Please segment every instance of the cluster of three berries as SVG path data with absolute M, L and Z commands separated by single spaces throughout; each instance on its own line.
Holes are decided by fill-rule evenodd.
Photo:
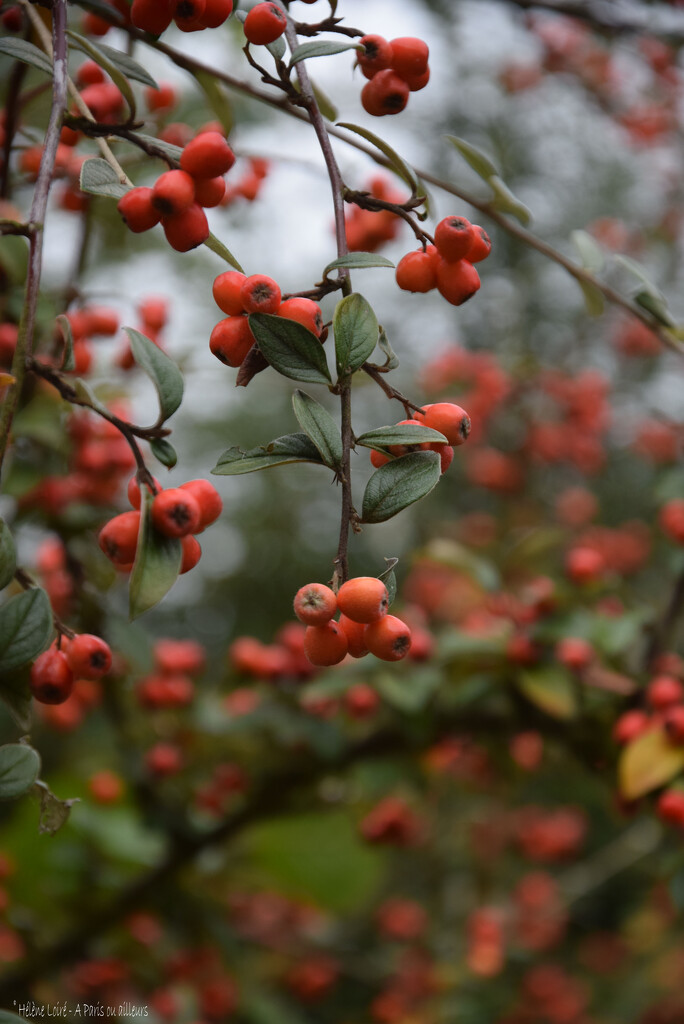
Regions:
M 396 280 L 400 288 L 407 291 L 424 293 L 436 288 L 447 301 L 454 305 L 461 305 L 475 294 L 480 287 L 479 274 L 473 265 L 487 258 L 491 250 L 491 242 L 485 230 L 462 217 L 450 216 L 440 221 L 435 230 L 435 245 L 406 254 L 399 262 L 396 269 Z
M 378 35 L 365 35 L 358 41 L 365 46 L 365 52 L 358 57 L 358 63 L 364 76 L 369 79 L 361 94 L 362 104 L 367 113 L 376 116 L 396 114 L 405 109 L 410 93 L 424 88 L 428 83 L 430 75 L 428 64 L 429 50 L 427 44 L 418 38 L 408 37 L 397 38 L 389 41 Z

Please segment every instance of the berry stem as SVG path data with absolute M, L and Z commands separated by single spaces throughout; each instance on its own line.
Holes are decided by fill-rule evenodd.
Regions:
M 66 31 L 67 19 L 66 0 L 54 0 L 52 8 L 52 34 L 53 86 L 52 101 L 42 156 L 29 216 L 29 259 L 25 295 L 11 371 L 14 381 L 9 388 L 0 412 L 0 473 L 9 441 L 12 423 L 23 387 L 28 362 L 31 358 L 39 288 L 42 268 L 43 228 L 60 136 L 62 115 L 67 95 L 67 52 Z M 36 11 L 29 11 L 39 20 Z M 42 30 L 47 33 L 41 21 Z

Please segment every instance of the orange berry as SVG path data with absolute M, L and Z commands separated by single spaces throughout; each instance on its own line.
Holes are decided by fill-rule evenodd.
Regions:
M 120 566 L 132 564 L 135 558 L 140 521 L 140 511 L 129 511 L 115 517 L 106 524 L 99 533 L 98 540 L 99 546 L 111 561 Z
M 457 306 L 462 304 L 472 297 L 480 287 L 481 282 L 477 271 L 472 264 L 464 259 L 454 262 L 449 262 L 440 258 L 437 263 L 437 287 L 441 295 L 450 303 Z
M 281 301 L 281 291 L 276 282 L 266 275 L 255 274 L 246 278 L 242 285 L 240 293 L 244 309 L 248 313 L 260 312 L 273 314 L 278 312 Z
M 223 312 L 230 316 L 238 315 L 244 313 L 244 307 L 240 293 L 242 286 L 246 280 L 246 275 L 236 271 L 226 271 L 215 278 L 212 288 L 213 298 L 216 303 Z
M 205 131 L 198 135 L 185 146 L 180 158 L 181 169 L 194 177 L 201 178 L 213 178 L 227 173 L 235 162 L 235 155 L 224 137 L 218 131 Z
M 200 510 L 200 519 L 199 526 L 192 532 L 201 533 L 211 524 L 217 520 L 223 509 L 223 502 L 216 488 L 207 480 L 200 478 L 181 484 L 180 489 L 191 493 L 198 503 Z
M 239 367 L 254 344 L 254 338 L 249 327 L 248 319 L 245 315 L 228 317 L 217 324 L 210 335 L 210 350 L 218 359 L 228 366 Z
M 323 328 L 323 321 L 321 308 L 317 303 L 310 299 L 302 297 L 295 297 L 282 301 L 277 311 L 277 315 L 299 323 L 319 338 Z
M 150 111 L 167 110 L 173 109 L 177 105 L 178 96 L 175 87 L 168 83 L 160 83 L 158 88 L 150 87 L 144 90 L 144 93 L 147 106 Z
M 409 96 L 409 88 L 405 81 L 393 70 L 388 69 L 376 73 L 372 79 L 366 83 L 361 93 L 361 102 L 366 112 L 374 116 L 392 115 L 397 114 L 404 110 L 407 104 Z
M 437 281 L 436 271 L 437 259 L 437 249 L 433 246 L 429 246 L 425 251 L 421 249 L 417 251 L 408 253 L 400 260 L 396 268 L 396 280 L 399 288 L 412 292 L 425 293 L 436 287 Z
M 133 476 L 128 483 L 127 494 L 131 506 L 135 509 L 140 509 L 141 503 L 141 493 L 139 484 L 136 476 Z M 162 490 L 161 485 L 157 479 L 153 477 L 154 483 L 158 490 Z
M 304 647 L 307 658 L 313 665 L 324 667 L 335 665 L 342 661 L 348 652 L 348 644 L 346 635 L 338 623 L 331 619 L 323 625 L 316 626 L 312 625 L 307 626 L 304 637 Z
M 153 189 L 145 187 L 135 187 L 125 194 L 117 203 L 117 208 L 128 228 L 135 233 L 140 233 L 150 229 L 160 222 L 161 215 L 153 204 Z
M 202 208 L 197 203 L 193 203 L 181 212 L 163 218 L 162 223 L 166 239 L 174 250 L 181 252 L 187 252 L 201 244 L 208 238 L 210 232 L 206 216 Z
M 222 175 L 210 178 L 199 178 L 195 179 L 195 201 L 204 208 L 212 208 L 219 205 L 224 197 L 226 190 L 226 184 Z
M 366 78 L 370 79 L 378 72 L 390 67 L 392 56 L 392 48 L 390 44 L 384 37 L 377 35 L 365 35 L 357 41 L 365 47 L 365 52 L 357 55 L 358 64 Z
M 199 525 L 201 518 L 200 506 L 196 498 L 189 491 L 178 488 L 171 488 L 156 495 L 152 503 L 151 512 L 152 521 L 156 529 L 165 536 L 174 537 L 180 537 L 194 533 Z
M 475 239 L 475 234 L 473 226 L 465 217 L 450 216 L 440 221 L 435 230 L 435 244 L 440 256 L 448 262 L 453 263 L 465 258 Z
M 408 86 L 411 92 L 419 91 L 426 87 L 430 79 L 430 69 L 426 68 L 422 73 L 410 74 L 403 74 L 402 77 Z
M 475 263 L 480 262 L 488 257 L 491 251 L 491 241 L 486 231 L 478 225 L 472 225 L 474 237 L 470 247 L 464 257 L 471 263 Z
M 260 2 L 249 11 L 243 25 L 245 36 L 250 43 L 257 45 L 266 45 L 274 41 L 282 35 L 287 25 L 287 21 L 284 13 L 278 6 L 270 2 Z
M 424 73 L 428 67 L 429 51 L 428 45 L 422 40 L 414 37 L 402 37 L 389 40 L 392 52 L 391 67 L 400 75 L 414 76 Z
M 371 464 L 377 469 L 391 461 L 389 456 L 376 450 L 371 450 L 370 457 Z
M 298 619 L 307 625 L 323 625 L 333 617 L 337 610 L 337 599 L 335 593 L 328 587 L 319 583 L 310 583 L 299 589 L 294 599 L 294 611 Z
M 389 596 L 386 586 L 380 579 L 373 577 L 359 577 L 348 580 L 340 588 L 337 596 L 338 606 L 343 614 L 357 623 L 371 623 L 386 615 L 389 605 Z
M 88 783 L 88 788 L 93 798 L 97 803 L 105 805 L 112 804 L 118 802 L 123 795 L 123 784 L 121 778 L 113 772 L 105 770 L 92 775 Z
M 365 637 L 365 632 L 366 626 L 364 623 L 356 622 L 349 618 L 345 614 L 340 614 L 339 625 L 343 630 L 347 638 L 348 644 L 348 653 L 355 658 L 361 658 L 368 654 L 368 648 Z
M 369 651 L 380 659 L 388 661 L 397 661 L 403 659 L 409 652 L 411 645 L 411 631 L 407 624 L 397 617 L 388 614 L 381 619 L 366 626 L 365 637 Z
M 416 417 L 425 426 L 437 431 L 445 436 L 449 446 L 457 446 L 463 444 L 468 438 L 471 428 L 470 418 L 465 410 L 453 403 L 435 403 L 424 407 L 424 416 L 417 412 Z

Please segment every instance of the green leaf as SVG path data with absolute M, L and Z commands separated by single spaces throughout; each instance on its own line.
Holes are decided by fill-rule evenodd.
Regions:
M 446 437 L 438 431 L 419 425 L 395 425 L 379 427 L 365 433 L 356 439 L 357 444 L 383 452 L 391 445 L 405 445 L 420 444 L 425 442 L 436 443 L 447 443 Z
M 400 457 L 381 467 L 373 474 L 367 484 L 363 499 L 362 514 L 362 523 L 378 523 L 388 520 L 408 506 L 424 497 L 435 487 L 440 478 L 440 456 L 435 452 L 421 451 Z
M 362 127 L 349 123 L 338 123 L 338 127 L 343 128 L 361 136 L 381 151 L 389 162 L 390 168 L 403 180 L 410 186 L 413 196 L 421 195 L 421 187 L 420 182 L 414 170 L 400 157 L 398 153 L 383 140 L 372 132 Z
M 104 196 L 118 200 L 130 190 L 131 186 L 121 182 L 117 174 L 106 160 L 99 158 L 91 158 L 85 161 L 81 169 L 79 186 L 81 191 L 91 194 Z
M 78 377 L 73 383 L 74 390 L 79 398 L 83 401 L 89 404 L 95 409 L 106 415 L 110 415 L 110 411 L 106 407 L 96 396 L 89 383 Z
M 184 386 L 182 374 L 174 362 L 156 345 L 147 337 L 133 328 L 125 327 L 124 329 L 128 335 L 133 356 L 137 364 L 143 368 L 153 382 L 159 396 L 160 410 L 159 424 L 165 422 L 179 407 L 182 401 Z
M 29 732 L 32 722 L 33 698 L 29 687 L 30 665 L 26 665 L 21 668 L 10 672 L 3 673 L 0 685 L 0 697 L 6 706 L 10 714 L 20 729 L 24 732 Z
M 335 471 L 340 470 L 343 458 L 343 447 L 340 431 L 330 414 L 322 405 L 305 393 L 298 389 L 293 394 L 293 404 L 295 415 L 302 429 L 311 439 L 320 453 L 324 463 Z
M 592 316 L 600 316 L 604 312 L 605 306 L 604 296 L 598 288 L 588 282 L 578 279 L 578 283 L 582 290 L 584 296 L 587 312 Z
M 361 53 L 365 52 L 365 48 L 361 44 L 337 42 L 321 40 L 299 44 L 295 49 L 292 54 L 289 64 L 293 66 L 302 61 L 310 58 L 322 56 L 332 56 L 350 50 L 355 50 Z
M 337 119 L 339 113 L 336 107 L 324 91 L 309 76 L 310 84 L 312 89 L 318 106 L 321 113 L 328 121 L 333 122 Z
M 528 208 L 517 198 L 503 181 L 497 175 L 489 179 L 489 183 L 495 194 L 495 197 L 492 204 L 494 208 L 500 212 L 511 214 L 524 225 L 528 225 L 531 220 L 531 214 Z
M 7 744 L 0 747 L 0 800 L 9 800 L 17 798 L 27 792 L 35 783 L 40 772 L 41 760 L 36 750 L 25 744 Z
M 148 145 L 156 147 L 159 151 L 174 160 L 179 160 L 182 153 L 182 147 L 175 145 L 153 136 L 140 132 L 135 132 L 135 138 Z
M 413 714 L 423 709 L 439 687 L 443 677 L 437 668 L 431 668 L 414 669 L 410 673 L 379 673 L 374 679 L 374 684 L 377 690 L 386 703 L 402 712 Z
M 35 659 L 47 646 L 53 631 L 52 609 L 46 592 L 41 587 L 34 587 L 13 598 L 0 608 L 0 677 L 4 673 L 20 667 Z
M 68 821 L 72 805 L 80 801 L 76 799 L 61 800 L 54 795 L 46 784 L 41 780 L 37 780 L 32 790 L 33 795 L 39 799 L 40 806 L 39 833 L 53 835 Z
M 240 273 L 244 273 L 243 268 L 228 248 L 218 239 L 211 233 L 203 244 Z
M 575 692 L 572 680 L 567 671 L 562 666 L 551 666 L 527 672 L 521 672 L 516 681 L 518 688 L 528 700 L 541 710 L 552 717 L 565 720 L 573 719 L 577 711 Z
M 399 360 L 390 343 L 384 328 L 380 325 L 378 345 L 386 358 L 382 369 L 389 370 L 396 369 L 399 365 Z
M 182 547 L 179 539 L 165 536 L 155 529 L 151 519 L 151 507 L 154 496 L 144 487 L 144 500 L 141 507 L 141 521 L 135 560 L 129 583 L 129 613 L 131 621 L 158 604 L 175 583 L 179 573 L 182 557 Z
M 625 269 L 640 282 L 643 287 L 642 290 L 647 292 L 655 298 L 663 298 L 662 293 L 658 287 L 651 281 L 643 267 L 636 261 L 624 255 L 619 254 L 614 256 L 614 261 Z
M 323 276 L 327 277 L 330 271 L 336 269 L 362 269 L 376 267 L 381 267 L 394 268 L 395 264 L 384 256 L 375 253 L 361 252 L 351 252 L 336 259 L 327 265 L 323 272 Z
M 662 727 L 658 727 L 647 731 L 625 746 L 621 755 L 618 766 L 619 789 L 622 796 L 627 800 L 635 800 L 649 792 L 667 783 L 684 769 L 684 746 L 677 746 L 671 743 Z
M 52 63 L 43 51 L 31 43 L 22 39 L 5 37 L 0 40 L 0 55 L 5 55 L 28 64 L 52 76 L 53 72 Z
M 446 135 L 447 140 L 453 145 L 477 174 L 484 180 L 489 182 L 492 177 L 498 177 L 499 173 L 498 169 L 490 158 L 480 150 L 467 141 L 452 135 Z
M 74 350 L 73 352 L 74 341 L 70 321 L 65 315 L 61 314 L 56 318 L 64 339 L 64 350 L 62 359 L 61 370 L 65 372 L 71 372 L 75 369 Z
M 337 371 L 341 378 L 357 369 L 369 358 L 378 342 L 379 334 L 378 324 L 374 311 L 365 298 L 358 293 L 353 293 L 338 302 L 333 317 Z
M 171 444 L 163 438 L 153 438 L 149 443 L 152 454 L 165 466 L 170 469 L 176 465 L 177 461 L 177 453 Z
M 299 323 L 271 314 L 254 313 L 249 316 L 249 324 L 253 334 L 265 358 L 274 369 L 285 377 L 307 383 L 330 384 L 331 380 L 324 350 L 321 344 L 309 330 Z
M 16 568 L 16 550 L 12 534 L 9 527 L 0 516 L 0 590 L 5 588 L 13 579 Z
M 266 47 L 276 61 L 282 61 L 286 53 L 286 46 L 284 37 L 280 36 L 270 43 L 265 45 Z
M 663 325 L 669 328 L 675 327 L 676 323 L 670 312 L 666 301 L 663 296 L 655 296 L 649 292 L 644 290 L 636 294 L 634 298 L 635 303 L 640 306 L 648 312 Z
M 232 130 L 234 123 L 233 109 L 223 88 L 213 75 L 207 72 L 195 72 L 194 76 L 204 93 L 214 114 L 220 122 L 226 135 Z
M 214 475 L 240 475 L 284 464 L 298 462 L 310 462 L 323 465 L 323 460 L 316 446 L 305 433 L 295 433 L 278 438 L 268 445 L 245 451 L 237 447 L 233 447 L 227 450 L 220 456 L 216 466 L 210 471 Z
M 378 578 L 384 582 L 388 592 L 390 607 L 394 602 L 397 591 L 397 585 L 395 573 L 394 571 L 399 562 L 398 558 L 395 557 L 391 558 L 385 558 L 388 567 Z
M 570 233 L 570 238 L 577 250 L 583 267 L 593 273 L 601 272 L 605 264 L 605 254 L 601 247 L 594 237 L 585 231 L 581 230 L 576 230 Z
M 156 90 L 160 86 L 145 68 L 127 54 L 102 42 L 89 39 L 87 41 L 91 47 L 97 50 L 124 75 L 129 79 L 137 81 Z M 74 32 L 69 34 L 73 36 Z
M 131 122 L 136 118 L 136 103 L 134 94 L 129 81 L 130 73 L 122 70 L 119 66 L 119 62 L 111 59 L 100 45 L 68 29 L 67 34 L 73 46 L 85 53 L 94 61 L 105 70 L 122 94 L 129 108 Z M 129 57 L 128 61 L 141 72 L 144 70 Z M 110 53 L 118 52 L 107 47 Z M 152 85 L 156 84 L 151 79 Z

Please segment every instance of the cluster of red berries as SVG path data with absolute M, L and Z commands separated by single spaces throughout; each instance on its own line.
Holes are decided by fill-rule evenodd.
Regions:
M 391 241 L 397 236 L 401 222 L 397 214 L 389 210 L 370 211 L 354 204 L 345 218 L 345 231 L 349 248 L 353 251 L 375 252 L 385 243 Z M 391 181 L 380 175 L 372 177 L 365 189 L 373 198 L 399 205 L 404 203 L 405 197 L 393 187 Z
M 287 25 L 287 20 L 284 11 L 276 4 L 267 0 L 264 2 L 259 2 L 248 12 L 243 24 L 245 36 L 249 43 L 256 45 L 267 45 L 273 42 L 283 34 Z
M 306 655 L 312 664 L 323 667 L 338 664 L 348 654 L 358 659 L 370 653 L 385 661 L 399 661 L 407 655 L 411 646 L 411 629 L 400 618 L 388 614 L 389 596 L 385 584 L 376 577 L 357 577 L 345 582 L 336 594 L 331 588 L 319 583 L 310 583 L 299 589 L 294 599 L 294 610 L 298 619 L 305 624 L 304 647 Z M 339 610 L 340 614 L 339 622 L 332 618 Z
M 36 659 L 31 668 L 30 677 L 30 690 L 36 700 L 44 704 L 60 704 L 67 700 L 72 691 L 75 679 L 98 680 L 110 670 L 112 663 L 112 652 L 104 640 L 92 634 L 79 634 L 68 640 L 55 641 L 48 649 Z
M 216 520 L 222 511 L 222 499 L 211 483 L 203 479 L 188 481 L 177 488 L 162 489 L 155 480 L 158 489 L 152 502 L 151 515 L 153 525 L 163 535 L 180 539 L 182 544 L 181 575 L 195 567 L 201 556 L 201 548 L 195 536 Z M 141 493 L 137 478 L 133 476 L 128 487 L 128 497 L 134 510 L 117 515 L 101 529 L 98 540 L 101 549 L 119 571 L 128 572 L 132 569 L 135 558 L 141 521 Z
M 424 442 L 412 445 L 391 445 L 387 447 L 391 456 L 399 457 L 415 450 L 432 450 L 440 455 L 442 474 L 448 469 L 454 457 L 454 447 L 465 443 L 470 433 L 471 423 L 469 416 L 461 407 L 452 403 L 437 403 L 423 406 L 422 412 L 416 412 L 415 418 L 401 421 L 398 425 L 423 426 L 440 432 L 447 438 L 447 442 Z M 373 449 L 370 457 L 372 465 L 377 468 L 390 461 L 391 457 Z
M 227 271 L 216 277 L 213 286 L 213 296 L 216 303 L 227 316 L 214 327 L 210 337 L 210 349 L 219 360 L 228 366 L 237 367 L 241 365 L 255 341 L 249 326 L 248 315 L 256 312 L 274 314 L 299 323 L 324 342 L 326 335 L 323 325 L 322 312 L 317 303 L 307 298 L 295 297 L 282 301 L 281 290 L 275 281 L 268 276 L 259 274 L 248 276 L 236 271 Z
M 192 32 L 221 26 L 233 11 L 233 0 L 133 0 L 130 10 L 130 20 L 135 27 L 156 35 L 162 34 L 170 25 L 172 20 L 181 31 Z
M 374 806 L 362 821 L 360 827 L 361 835 L 367 842 L 405 847 L 417 845 L 425 837 L 426 824 L 402 796 L 387 796 Z
M 407 291 L 424 293 L 436 288 L 447 301 L 454 305 L 461 305 L 475 294 L 480 287 L 479 275 L 473 264 L 486 259 L 491 250 L 491 242 L 486 232 L 463 217 L 448 216 L 437 225 L 434 236 L 435 244 L 407 254 L 401 259 L 396 269 L 396 280 L 400 288 Z
M 189 640 L 177 640 L 162 638 L 154 644 L 154 664 L 152 673 L 145 676 L 136 684 L 136 697 L 141 706 L 147 710 L 176 709 L 187 707 L 192 703 L 195 693 L 194 678 L 203 672 L 206 661 L 205 649 L 199 643 Z
M 426 42 L 414 37 L 402 37 L 389 41 L 378 35 L 365 35 L 359 41 L 365 48 L 365 52 L 359 55 L 358 64 L 368 81 L 361 92 L 361 101 L 366 112 L 374 116 L 397 114 L 404 110 L 408 102 L 410 92 L 418 91 L 428 84 L 430 73 L 428 65 L 429 51 Z
M 228 172 L 235 162 L 234 153 L 224 137 L 218 131 L 203 131 L 185 146 L 180 157 L 180 169 L 166 171 L 158 178 L 153 187 L 134 187 L 119 200 L 117 207 L 129 229 L 136 233 L 147 231 L 161 221 L 167 241 L 177 251 L 186 252 L 203 243 L 209 236 L 209 227 L 204 208 L 218 206 L 225 194 L 224 174 Z

